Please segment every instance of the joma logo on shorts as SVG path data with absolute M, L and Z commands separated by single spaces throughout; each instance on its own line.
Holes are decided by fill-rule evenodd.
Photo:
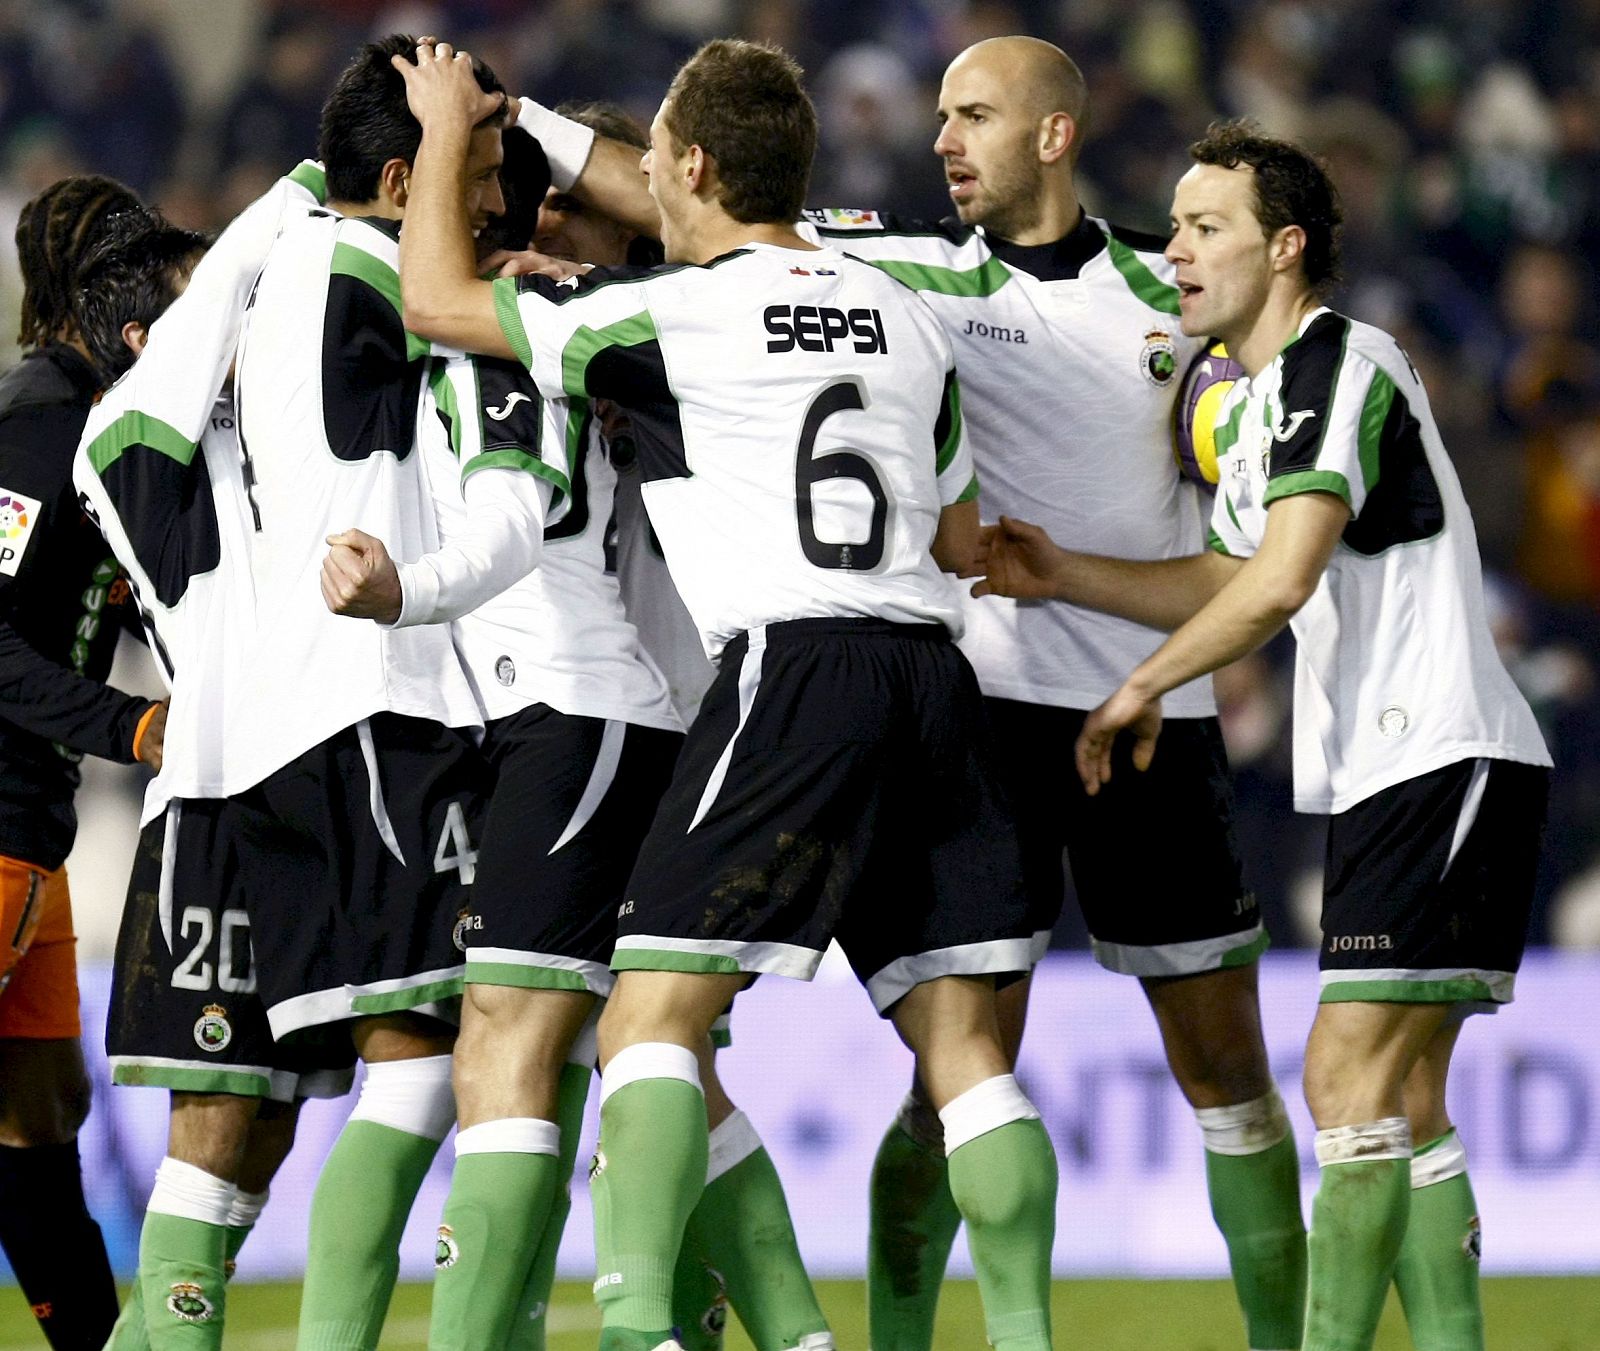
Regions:
M 1380 935 L 1340 935 L 1332 938 L 1329 949 L 1332 952 L 1393 950 L 1394 944 L 1391 937 L 1385 933 Z

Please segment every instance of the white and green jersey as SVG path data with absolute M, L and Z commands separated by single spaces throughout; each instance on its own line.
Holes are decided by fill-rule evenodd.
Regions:
M 873 263 L 919 292 L 939 318 L 954 348 L 986 521 L 1006 515 L 1037 523 L 1066 548 L 1123 558 L 1160 559 L 1197 553 L 1203 542 L 1203 512 L 1196 487 L 1177 474 L 1171 440 L 1173 409 L 1182 374 L 1204 343 L 1181 334 L 1172 269 L 1161 256 L 1163 241 L 1128 233 L 1086 216 L 1072 232 L 1049 246 L 1020 247 L 955 222 L 921 224 L 869 211 L 808 211 L 813 236 Z M 1166 636 L 1127 620 L 1067 604 L 962 595 L 967 632 L 962 644 L 987 695 L 1082 710 L 1097 707 Z M 1168 716 L 1209 716 L 1215 712 L 1209 677 L 1174 691 L 1166 703 Z
M 636 630 L 625 613 L 616 576 L 608 568 L 606 535 L 612 512 L 616 479 L 586 400 L 545 401 L 522 366 L 488 357 L 433 358 L 423 419 L 422 444 L 445 549 L 407 572 L 457 554 L 482 578 L 509 571 L 509 583 L 456 619 L 456 640 L 488 720 L 509 716 L 533 704 L 544 704 L 564 714 L 682 731 L 663 676 L 643 650 Z M 554 492 L 556 509 L 545 515 L 541 500 Z
M 227 696 L 249 712 L 251 732 L 228 747 L 228 794 L 243 791 L 303 752 L 377 712 L 390 711 L 456 727 L 481 723 L 478 704 L 446 625 L 386 628 L 332 614 L 322 599 L 319 580 L 328 534 L 352 526 L 383 540 L 396 561 L 413 561 L 440 548 L 435 511 L 416 441 L 426 343 L 405 332 L 400 319 L 397 222 L 347 218 L 321 212 L 287 225 L 278 237 L 255 286 L 239 348 L 234 396 L 254 527 L 250 564 L 257 622 L 241 659 L 240 685 Z
M 810 251 L 752 243 L 701 266 L 602 271 L 559 285 L 535 276 L 497 280 L 496 301 L 506 337 L 547 398 L 611 398 L 630 413 L 646 505 L 672 574 L 710 656 L 739 633 L 770 623 L 809 617 L 873 617 L 908 623 L 939 622 L 960 633 L 958 587 L 939 571 L 929 552 L 942 508 L 977 494 L 949 341 L 924 303 L 882 272 L 830 249 Z
M 1390 334 L 1321 308 L 1308 314 L 1285 349 L 1255 377 L 1235 382 L 1218 413 L 1217 440 L 1220 481 L 1209 540 L 1213 549 L 1237 557 L 1253 555 L 1262 540 L 1271 503 L 1294 493 L 1323 492 L 1340 496 L 1353 514 L 1312 597 L 1290 623 L 1298 643 L 1294 719 L 1295 807 L 1303 812 L 1339 813 L 1381 790 L 1468 758 L 1504 759 L 1548 767 L 1551 761 L 1532 713 L 1500 661 L 1487 622 L 1474 526 L 1417 373 Z

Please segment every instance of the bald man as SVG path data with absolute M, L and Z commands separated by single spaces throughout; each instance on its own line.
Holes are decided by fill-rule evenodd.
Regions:
M 952 62 L 941 86 L 936 143 L 957 218 L 923 223 L 865 209 L 808 211 L 807 235 L 871 262 L 920 292 L 942 322 L 955 348 L 986 520 L 1003 514 L 1041 523 L 1056 540 L 1081 551 L 1147 560 L 1198 553 L 1204 545 L 1199 490 L 1176 472 L 1169 431 L 1180 378 L 1204 342 L 1182 334 L 1173 270 L 1161 256 L 1166 239 L 1132 233 L 1084 214 L 1073 171 L 1091 117 L 1082 72 L 1059 48 L 1029 37 L 1006 37 L 975 44 Z M 1203 1139 L 1213 1213 L 1224 1234 L 1253 1351 L 1287 1351 L 1300 1345 L 1306 1272 L 1295 1144 L 1266 1060 L 1256 987 L 1257 960 L 1267 941 L 1236 854 L 1230 781 L 1209 678 L 1179 688 L 1166 699 L 1168 741 L 1147 774 L 1121 773 L 1091 800 L 1072 771 L 1072 748 L 1084 720 L 1163 639 L 1158 631 L 1062 602 L 966 598 L 963 650 L 976 668 L 1011 781 L 1040 958 L 1063 905 L 1065 850 L 1098 961 L 1142 981 L 1174 1075 L 1195 1111 Z M 875 1168 L 869 1273 L 873 1351 L 926 1351 L 933 1343 L 937 1295 L 959 1220 L 947 1186 L 942 1125 L 916 1084 L 882 1143 Z M 583 183 L 610 214 L 648 230 L 653 212 L 639 174 L 597 172 L 622 162 L 611 142 L 594 150 L 553 122 L 541 142 L 575 158 Z M 1024 975 L 1001 990 L 1002 1028 L 1013 1059 L 1022 1039 L 1030 981 Z

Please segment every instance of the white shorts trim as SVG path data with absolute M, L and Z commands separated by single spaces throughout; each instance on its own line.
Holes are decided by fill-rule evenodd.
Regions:
M 760 686 L 762 665 L 766 643 L 766 627 L 760 626 L 748 631 L 747 649 L 742 659 L 738 681 L 739 713 L 737 725 L 717 761 L 703 791 L 694 816 L 684 833 L 689 833 L 698 826 L 713 806 L 726 778 L 736 744 L 747 723 Z
M 1200 974 L 1235 964 L 1228 961 L 1230 955 L 1254 945 L 1265 946 L 1265 930 L 1259 921 L 1253 928 L 1211 938 L 1151 946 L 1120 944 L 1091 939 L 1093 955 L 1102 967 L 1118 973 L 1140 977 L 1167 977 Z
M 1028 936 L 958 945 L 899 958 L 881 969 L 864 983 L 877 1011 L 882 1014 L 917 985 L 943 976 L 996 974 L 1030 971 L 1033 939 Z

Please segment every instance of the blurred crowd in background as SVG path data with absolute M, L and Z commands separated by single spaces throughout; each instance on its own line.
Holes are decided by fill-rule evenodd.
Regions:
M 933 145 L 938 77 L 953 54 L 982 37 L 1023 31 L 1059 43 L 1083 67 L 1091 93 L 1091 129 L 1079 170 L 1088 209 L 1130 227 L 1164 231 L 1172 185 L 1187 165 L 1185 147 L 1217 115 L 1245 115 L 1326 155 L 1344 197 L 1346 281 L 1331 303 L 1397 334 L 1422 374 L 1474 511 L 1502 653 L 1539 714 L 1558 764 L 1534 941 L 1600 948 L 1600 324 L 1591 259 L 1600 258 L 1600 0 L 777 0 L 445 0 L 0 0 L 0 227 L 8 240 L 22 202 L 61 175 L 91 170 L 121 178 L 186 226 L 216 230 L 286 168 L 315 150 L 319 103 L 354 44 L 387 31 L 436 32 L 490 61 L 509 88 L 547 102 L 608 97 L 649 120 L 676 65 L 708 36 L 732 34 L 778 41 L 805 64 L 824 127 L 811 201 L 938 217 L 949 213 Z M 1242 844 L 1275 939 L 1293 945 L 1315 934 L 1321 824 L 1289 812 L 1288 647 L 1283 643 L 1220 674 L 1218 688 L 1239 786 Z M 0 328 L 9 342 L 19 298 L 14 256 L 5 249 Z

